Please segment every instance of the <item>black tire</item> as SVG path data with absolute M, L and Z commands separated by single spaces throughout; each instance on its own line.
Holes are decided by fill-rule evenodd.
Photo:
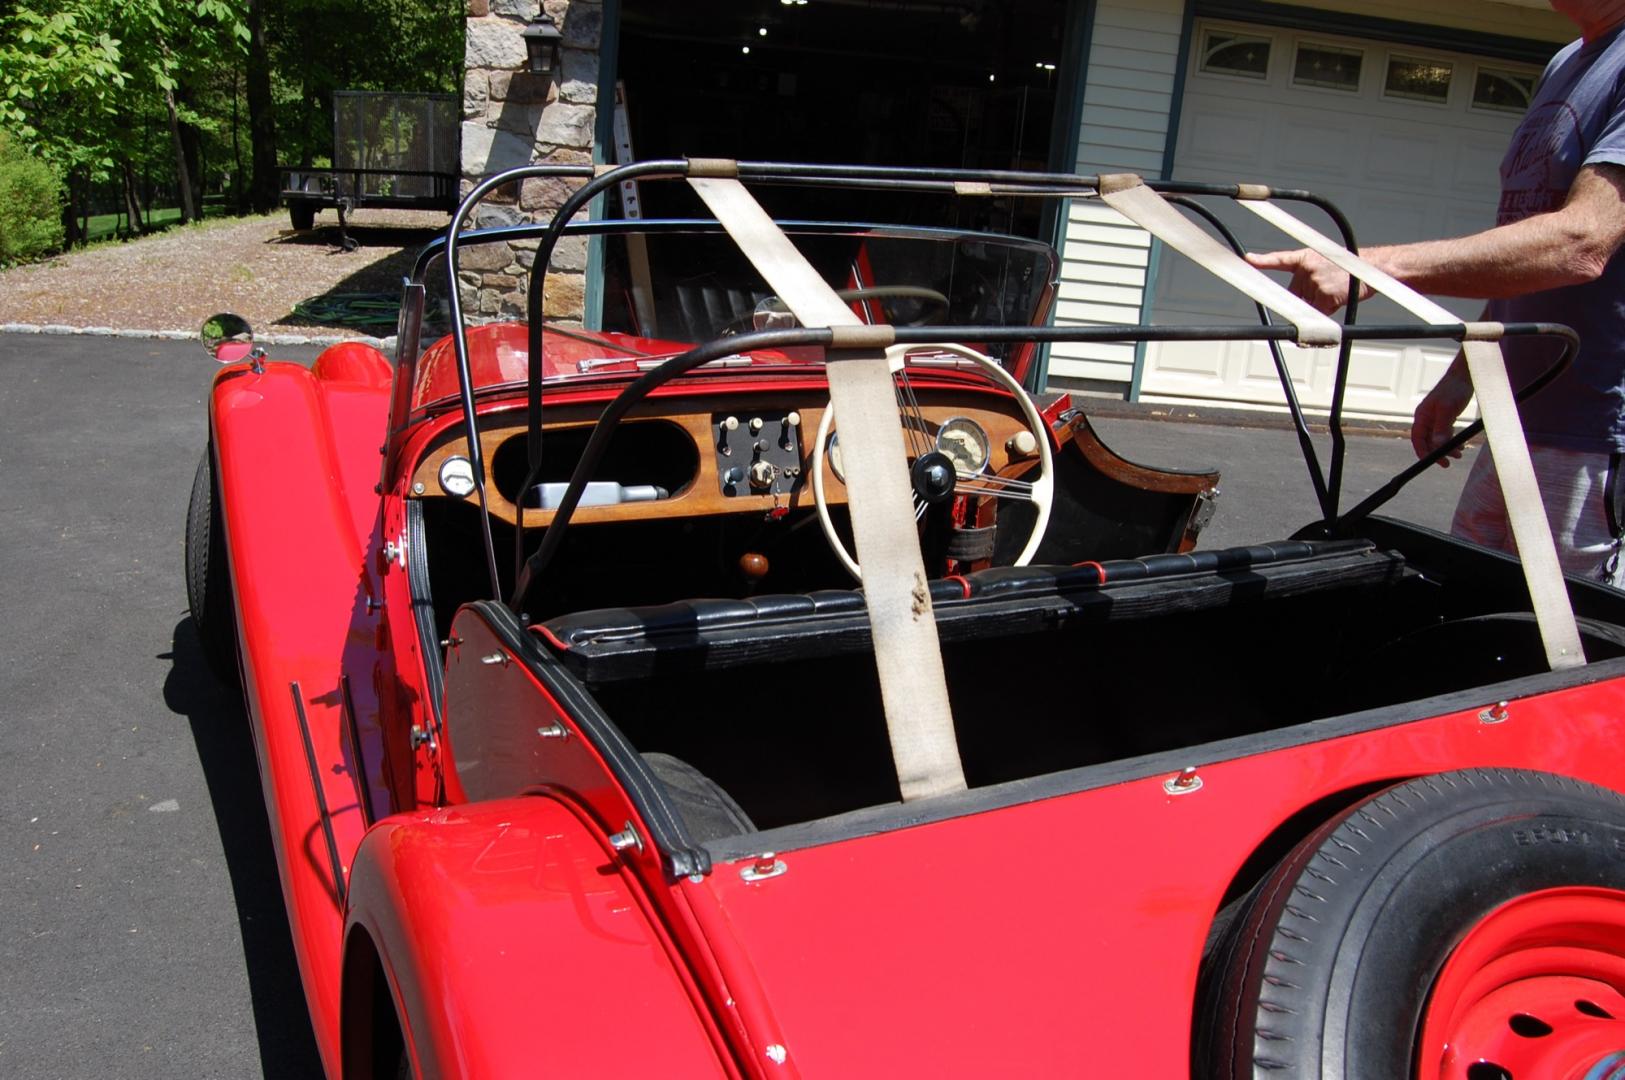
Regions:
M 1509 768 L 1439 773 L 1391 788 L 1324 824 L 1292 851 L 1248 896 L 1203 966 L 1193 1043 L 1193 1075 L 1225 1080 L 1237 1077 L 1399 1078 L 1413 1075 L 1416 1042 L 1431 986 L 1452 949 L 1475 923 L 1508 900 L 1544 889 L 1575 885 L 1625 889 L 1625 800 L 1612 791 L 1550 774 Z
M 239 684 L 235 606 L 228 573 L 223 529 L 217 501 L 217 483 L 214 476 L 212 451 L 206 448 L 196 471 L 188 508 L 185 544 L 185 562 L 188 605 L 208 665 L 218 679 L 229 687 Z
M 292 226 L 295 231 L 306 231 L 313 228 L 317 211 L 316 205 L 302 201 L 289 202 L 289 213 Z

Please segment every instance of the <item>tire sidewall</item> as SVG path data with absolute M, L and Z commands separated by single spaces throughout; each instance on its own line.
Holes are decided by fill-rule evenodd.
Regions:
M 1415 1050 L 1429 990 L 1450 952 L 1479 919 L 1513 898 L 1556 886 L 1592 886 L 1625 889 L 1625 801 L 1610 791 L 1547 774 L 1517 770 L 1474 770 L 1427 777 L 1387 790 L 1324 826 L 1292 852 L 1260 886 L 1225 955 L 1228 1022 L 1234 1045 L 1217 1049 L 1234 1054 L 1235 1075 L 1283 1065 L 1277 1074 L 1331 1079 L 1412 1076 Z

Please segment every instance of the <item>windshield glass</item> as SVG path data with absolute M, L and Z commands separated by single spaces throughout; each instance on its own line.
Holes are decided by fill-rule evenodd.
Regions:
M 711 222 L 597 223 L 561 239 L 547 282 L 544 378 L 550 381 L 637 370 L 639 361 L 676 354 L 702 342 L 759 329 L 793 328 L 798 323 L 728 237 Z M 1030 240 L 944 230 L 874 228 L 848 225 L 785 225 L 788 236 L 862 322 L 900 325 L 1039 325 L 1045 320 L 1054 290 L 1058 261 L 1050 246 Z M 459 240 L 460 302 L 468 325 L 471 372 L 477 389 L 526 381 L 528 362 L 524 310 L 536 242 L 474 234 Z M 423 275 L 427 294 L 414 405 L 421 406 L 457 393 L 444 257 L 436 254 Z M 1023 368 L 1033 348 L 1027 343 L 977 346 L 1014 373 Z M 762 364 L 816 362 L 821 354 L 812 349 L 752 356 Z

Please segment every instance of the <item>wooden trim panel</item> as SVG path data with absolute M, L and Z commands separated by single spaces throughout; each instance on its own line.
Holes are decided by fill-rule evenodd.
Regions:
M 724 494 L 718 473 L 712 415 L 726 410 L 744 420 L 750 416 L 779 417 L 792 410 L 800 412 L 802 478 L 779 497 L 779 504 L 792 509 L 812 508 L 814 501 L 809 477 L 812 438 L 827 406 L 827 396 L 803 391 L 778 394 L 743 395 L 736 398 L 670 398 L 644 402 L 632 410 L 621 426 L 657 421 L 675 424 L 694 442 L 698 463 L 695 475 L 664 500 L 578 508 L 571 520 L 582 524 L 771 511 L 776 502 L 772 494 Z M 991 445 L 990 468 L 998 473 L 1013 464 L 1005 443 L 1026 426 L 1015 403 L 985 392 L 917 389 L 922 411 L 932 431 L 952 417 L 969 417 L 986 429 Z M 479 434 L 486 475 L 486 499 L 493 516 L 511 525 L 517 521 L 518 506 L 497 488 L 493 466 L 499 449 L 512 440 L 526 438 L 524 414 L 504 413 L 480 418 Z M 438 479 L 441 465 L 453 455 L 467 456 L 467 443 L 460 424 L 435 439 L 413 471 L 411 491 L 415 498 L 452 498 L 442 493 Z M 559 405 L 548 409 L 546 428 L 549 432 L 591 427 L 602 410 L 600 405 Z M 525 509 L 525 528 L 546 526 L 554 514 L 553 510 Z M 845 504 L 845 486 L 831 473 L 826 476 L 826 492 L 832 503 Z M 477 507 L 477 497 L 471 494 L 461 500 Z

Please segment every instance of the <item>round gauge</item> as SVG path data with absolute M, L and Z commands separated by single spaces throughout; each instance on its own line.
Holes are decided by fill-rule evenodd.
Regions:
M 845 480 L 842 458 L 838 440 L 838 433 L 831 433 L 827 444 L 826 459 L 835 476 L 844 484 Z
M 472 464 L 466 457 L 454 456 L 445 461 L 439 470 L 439 482 L 442 489 L 447 495 L 460 498 L 471 494 L 475 488 L 475 479 Z
M 935 447 L 952 461 L 957 472 L 963 475 L 980 473 L 989 464 L 990 446 L 988 435 L 980 425 L 970 418 L 956 417 L 943 422 L 939 430 Z

